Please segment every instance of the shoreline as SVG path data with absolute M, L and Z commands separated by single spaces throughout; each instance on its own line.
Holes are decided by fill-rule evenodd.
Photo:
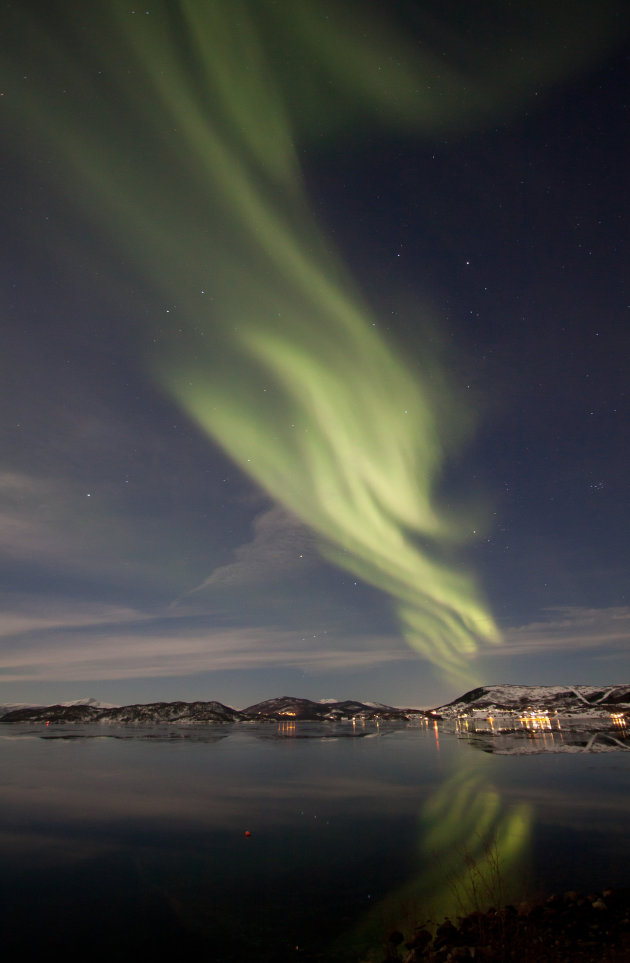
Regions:
M 453 920 L 446 918 L 437 924 L 427 921 L 417 927 L 410 940 L 397 930 L 390 934 L 378 959 L 379 963 L 449 963 L 456 960 L 482 960 L 488 963 L 630 963 L 630 886 L 586 894 L 575 891 L 555 893 L 543 898 L 471 913 Z

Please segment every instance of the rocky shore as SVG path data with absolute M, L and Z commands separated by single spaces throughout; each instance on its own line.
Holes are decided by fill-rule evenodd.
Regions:
M 454 920 L 446 919 L 435 929 L 427 923 L 420 925 L 411 939 L 407 941 L 399 931 L 391 934 L 384 948 L 383 963 L 446 963 L 463 960 L 479 960 L 485 963 L 609 963 L 630 963 L 630 889 L 618 889 L 585 895 L 574 891 L 554 895 L 537 902 L 529 901 L 499 909 L 491 909 Z

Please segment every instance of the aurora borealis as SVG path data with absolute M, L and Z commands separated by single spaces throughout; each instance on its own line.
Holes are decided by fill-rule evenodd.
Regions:
M 6 442 L 3 472 L 6 585 L 3 675 L 4 701 L 34 698 L 36 692 L 154 693 L 252 701 L 290 686 L 300 695 L 338 693 L 395 702 L 431 700 L 430 692 L 529 672 L 536 681 L 559 681 L 567 653 L 584 652 L 584 670 L 606 673 L 628 638 L 624 570 L 615 518 L 622 509 L 622 421 L 628 406 L 620 370 L 627 313 L 619 270 L 627 198 L 612 109 L 582 157 L 567 144 L 589 125 L 580 97 L 598 118 L 623 61 L 621 6 L 558 8 L 562 43 L 540 4 L 532 4 L 529 18 L 499 17 L 493 3 L 477 25 L 438 15 L 431 5 L 397 4 L 387 21 L 366 5 L 244 3 L 180 2 L 136 10 L 118 1 L 96 11 L 69 4 L 7 12 L 10 43 L 2 103 L 12 135 L 4 183 L 8 222 L 17 241 L 7 265 Z M 585 267 L 568 250 L 585 223 L 591 262 Z

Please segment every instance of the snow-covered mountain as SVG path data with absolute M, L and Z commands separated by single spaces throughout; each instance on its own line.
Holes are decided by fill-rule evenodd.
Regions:
M 264 701 L 239 711 L 215 701 L 209 701 L 138 704 L 120 707 L 103 707 L 82 701 L 75 703 L 41 707 L 20 707 L 6 713 L 0 720 L 5 723 L 20 722 L 139 724 L 176 723 L 187 724 L 217 722 L 245 722 L 270 720 L 335 721 L 356 719 L 405 721 L 425 715 L 422 711 L 402 709 L 381 705 L 368 705 L 357 701 L 329 702 L 323 703 L 287 696 Z
M 242 712 L 251 719 L 288 719 L 318 721 L 337 721 L 351 719 L 406 720 L 426 714 L 415 710 L 402 709 L 384 705 L 375 705 L 352 700 L 333 702 L 319 702 L 288 696 L 266 700 L 248 707 Z
M 148 725 L 160 723 L 182 723 L 233 722 L 246 720 L 244 714 L 215 701 L 188 703 L 184 702 L 140 704 L 118 707 L 104 708 L 87 704 L 75 704 L 17 709 L 0 718 L 2 723 L 22 722 L 70 723 L 141 724 Z
M 78 706 L 85 705 L 100 708 L 114 708 L 118 707 L 117 705 L 103 702 L 92 697 L 85 697 L 80 699 L 71 701 L 66 701 L 60 704 L 66 706 Z
M 431 713 L 445 719 L 479 710 L 486 710 L 499 712 L 539 710 L 571 715 L 578 714 L 598 715 L 604 713 L 630 711 L 630 684 L 621 684 L 606 686 L 578 685 L 554 686 L 523 686 L 503 684 L 475 688 L 449 703 L 435 708 Z
M 63 707 L 85 706 L 98 709 L 115 708 L 114 704 L 106 703 L 98 700 L 92 697 L 85 697 L 77 700 L 67 701 L 60 704 Z M 0 719 L 12 712 L 20 710 L 39 710 L 44 707 L 33 703 L 9 703 L 0 705 Z
M 229 707 L 217 701 L 198 701 L 190 703 L 184 702 L 139 704 L 120 707 L 103 711 L 96 721 L 110 723 L 121 724 L 184 723 L 233 722 L 243 721 L 243 713 Z

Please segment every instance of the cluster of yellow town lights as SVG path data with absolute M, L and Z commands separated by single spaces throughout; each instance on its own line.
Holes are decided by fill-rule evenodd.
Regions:
M 457 717 L 456 722 L 457 729 L 468 731 L 472 728 L 476 730 L 476 722 L 488 724 L 491 732 L 499 732 L 516 728 L 515 719 L 519 727 L 532 732 L 541 732 L 557 730 L 562 730 L 560 719 L 557 712 L 551 717 L 548 710 L 529 709 L 524 712 L 518 713 L 508 710 L 496 712 L 495 714 L 481 715 L 479 710 L 471 715 L 466 714 Z M 283 718 L 278 720 L 282 731 L 295 730 L 297 712 L 289 710 L 283 710 L 278 714 Z M 613 725 L 619 728 L 627 728 L 627 723 L 624 711 L 610 714 Z M 365 727 L 366 719 L 361 716 L 351 718 L 352 725 L 356 727 L 358 722 Z M 438 721 L 436 717 L 432 721 L 436 734 L 438 729 Z M 379 726 L 380 720 L 377 715 L 370 720 Z M 420 720 L 422 724 L 428 725 L 430 720 L 426 717 Z
M 528 708 L 529 710 L 519 713 L 508 710 L 483 715 L 479 709 L 475 712 L 457 717 L 456 723 L 459 730 L 477 729 L 477 723 L 483 724 L 484 729 L 487 725 L 491 732 L 501 732 L 507 729 L 512 730 L 517 727 L 534 732 L 542 732 L 556 730 L 562 730 L 559 714 L 556 712 L 551 716 L 548 710 L 539 710 Z M 624 711 L 609 714 L 613 725 L 619 728 L 627 728 L 627 723 Z
M 519 716 L 519 724 L 528 730 L 548 730 L 552 729 L 552 723 L 547 712 L 532 712 Z M 559 721 L 556 717 L 555 721 L 557 728 L 561 728 Z

